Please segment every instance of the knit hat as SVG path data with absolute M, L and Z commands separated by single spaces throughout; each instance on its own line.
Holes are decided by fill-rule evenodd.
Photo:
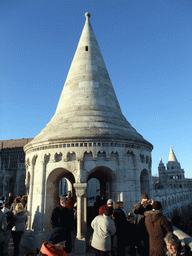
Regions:
M 157 210 L 162 210 L 162 207 L 161 202 L 157 201 L 155 201 L 152 205 L 152 209 Z
M 66 235 L 65 230 L 59 227 L 56 227 L 47 234 L 46 241 L 50 244 L 55 244 L 60 243 L 66 240 Z
M 3 202 L 4 201 L 0 200 L 0 209 L 4 208 L 3 207 Z
M 149 198 L 147 193 L 142 193 L 141 195 L 141 199 L 148 199 Z
M 113 200 L 112 199 L 108 199 L 107 204 L 107 206 L 110 202 L 111 203 L 113 204 Z

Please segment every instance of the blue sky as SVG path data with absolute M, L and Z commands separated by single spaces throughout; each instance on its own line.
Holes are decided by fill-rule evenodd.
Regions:
M 175 154 L 185 172 L 186 177 L 192 177 L 192 0 L 186 0 L 105 0 L 45 0 L 5 0 L 0 2 L 1 26 L 0 36 L 1 42 L 0 61 L 1 102 L 0 119 L 0 140 L 27 138 L 35 137 L 43 129 L 53 116 L 85 22 L 84 14 L 88 11 L 92 14 L 90 20 L 98 42 L 114 88 L 123 113 L 132 126 L 147 140 L 155 146 L 152 152 L 152 174 L 156 175 L 160 157 L 166 165 L 168 158 L 171 145 Z

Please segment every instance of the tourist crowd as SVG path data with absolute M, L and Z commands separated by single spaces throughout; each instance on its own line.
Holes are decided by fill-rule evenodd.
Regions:
M 6 256 L 8 255 L 8 249 L 9 243 L 11 236 L 12 236 L 14 248 L 14 256 L 18 256 L 19 254 L 19 247 L 21 239 L 23 234 L 26 229 L 26 225 L 28 217 L 27 216 L 27 195 L 15 197 L 14 199 L 11 193 L 10 192 L 7 198 L 2 197 L 0 201 L 0 251 L 1 255 Z
M 162 214 L 162 206 L 160 202 L 149 199 L 148 195 L 144 193 L 141 196 L 141 201 L 134 205 L 132 211 L 127 214 L 124 208 L 123 202 L 119 201 L 115 203 L 112 199 L 106 200 L 98 195 L 94 207 L 94 216 L 91 225 L 93 232 L 91 239 L 91 245 L 94 249 L 96 256 L 124 256 L 128 253 L 131 256 L 139 255 L 142 256 L 181 256 L 179 255 L 187 256 L 192 255 L 190 248 L 186 245 L 182 245 L 179 239 L 173 232 L 173 228 L 171 222 Z M 58 206 L 52 211 L 51 218 L 52 229 L 47 235 L 46 240 L 42 245 L 39 251 L 30 255 L 56 256 L 57 255 L 64 256 L 72 252 L 72 244 L 71 233 L 74 228 L 76 229 L 76 218 L 77 214 L 75 201 L 70 192 L 68 194 L 60 197 Z M 19 247 L 22 236 L 26 228 L 27 218 L 27 196 L 13 198 L 10 192 L 9 197 L 0 199 L 0 252 L 4 253 L 0 255 L 8 256 L 8 246 L 11 235 L 12 235 L 14 247 L 14 256 L 19 256 Z

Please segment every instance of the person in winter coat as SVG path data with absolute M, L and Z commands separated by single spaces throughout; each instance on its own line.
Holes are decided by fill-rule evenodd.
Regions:
M 166 255 L 169 256 L 191 256 L 192 254 L 192 253 L 189 246 L 187 245 L 182 246 L 180 241 L 178 237 L 174 234 L 172 232 L 168 232 L 164 239 L 164 240 L 166 244 L 167 250 Z
M 139 254 L 144 256 L 149 255 L 149 237 L 148 233 L 146 229 L 145 222 L 145 217 L 144 213 L 147 211 L 152 210 L 152 205 L 153 201 L 151 198 L 150 200 L 148 196 L 146 193 L 142 193 L 141 197 L 141 201 L 134 205 L 132 212 L 138 215 L 137 224 L 137 230 L 138 234 L 137 239 L 137 250 Z
M 64 249 L 65 247 L 65 230 L 59 227 L 56 227 L 48 233 L 46 240 L 42 245 L 40 251 L 40 252 L 37 256 L 47 255 L 48 256 L 57 256 L 55 255 L 62 256 L 66 256 L 67 254 Z
M 21 239 L 21 238 L 23 234 L 26 229 L 26 223 L 28 218 L 27 215 L 26 211 L 23 209 L 23 205 L 22 203 L 18 203 L 16 206 L 14 211 L 13 212 L 14 221 L 14 225 L 12 229 L 12 235 L 14 247 L 14 256 L 18 256 L 19 254 L 19 247 Z
M 6 198 L 6 203 L 8 203 L 9 207 L 10 208 L 14 200 L 14 196 L 13 198 L 12 193 L 9 193 L 8 196 L 7 200 Z
M 3 205 L 3 201 L 1 199 L 0 201 L 0 253 L 2 253 L 4 249 L 5 236 L 4 235 L 5 232 L 7 227 L 7 222 L 5 213 L 2 212 Z
M 135 256 L 136 254 L 136 244 L 137 230 L 137 226 L 135 217 L 134 213 L 130 212 L 128 215 L 127 222 L 127 229 L 126 244 L 128 247 L 130 256 Z
M 152 210 L 150 211 L 145 212 L 145 223 L 149 236 L 149 242 L 150 256 L 154 255 L 158 256 L 162 256 L 164 255 L 165 245 L 164 238 L 167 233 L 173 231 L 172 225 L 168 221 L 166 217 L 161 213 L 162 207 L 160 202 L 156 201 L 152 204 Z
M 7 224 L 7 228 L 5 232 L 4 233 L 5 236 L 3 237 L 5 238 L 4 241 L 4 252 L 3 250 L 4 256 L 7 256 L 8 254 L 8 247 L 11 235 L 11 230 L 13 226 L 13 214 L 9 209 L 9 205 L 8 203 L 4 203 L 3 206 L 2 212 L 4 212 L 6 216 Z
M 67 206 L 68 202 L 68 198 L 64 196 L 63 195 L 60 199 L 60 205 L 53 210 L 51 218 L 52 228 L 59 227 L 63 228 L 65 230 L 66 238 L 66 245 L 65 250 L 68 254 L 69 253 L 72 251 L 71 234 L 72 229 L 73 231 L 74 223 L 74 213 L 73 211 L 68 209 Z
M 117 238 L 117 256 L 124 256 L 125 254 L 126 241 L 127 229 L 127 221 L 125 213 L 123 209 L 123 202 L 120 201 L 116 203 L 116 208 L 113 213 L 113 216 L 116 228 L 116 232 L 115 234 Z
M 104 209 L 104 213 L 105 214 L 96 216 L 91 223 L 91 227 L 93 228 L 93 235 L 91 245 L 95 250 L 95 255 L 98 256 L 108 256 L 110 251 L 111 251 L 111 236 L 114 235 L 116 230 L 115 225 L 113 221 L 110 217 L 112 213 L 112 208 L 111 210 L 108 206 Z

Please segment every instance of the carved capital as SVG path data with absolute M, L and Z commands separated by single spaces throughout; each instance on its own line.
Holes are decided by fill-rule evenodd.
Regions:
M 73 185 L 76 191 L 76 196 L 82 197 L 82 196 L 86 195 L 87 183 L 74 183 Z

